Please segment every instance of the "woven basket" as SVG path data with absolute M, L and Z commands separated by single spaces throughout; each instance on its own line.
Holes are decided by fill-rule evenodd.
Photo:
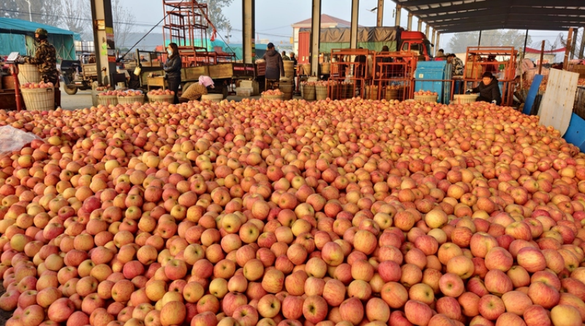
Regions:
M 284 96 L 284 94 L 280 94 L 282 95 L 262 95 L 261 98 L 267 100 L 283 100 Z
M 436 104 L 438 97 L 438 95 L 414 95 L 414 100 L 419 100 L 425 102 L 435 102 Z
M 148 95 L 149 102 L 152 103 L 158 102 L 161 103 L 167 102 L 168 103 L 172 103 L 174 100 L 174 95 Z
M 313 85 L 304 85 L 302 86 L 303 90 L 303 98 L 308 101 L 312 101 L 316 99 L 316 93 L 315 86 Z
M 18 70 L 19 70 L 18 75 L 18 79 L 20 84 L 29 83 L 39 83 L 41 80 L 40 73 L 38 69 L 37 65 L 29 64 L 25 64 L 19 65 Z
M 463 104 L 476 102 L 477 98 L 478 98 L 478 94 L 467 94 L 463 95 L 454 95 L 454 99 L 453 103 L 458 104 Z
M 133 104 L 137 102 L 141 104 L 143 104 L 145 100 L 144 95 L 140 95 L 136 96 L 118 96 L 118 103 L 121 104 Z
M 55 105 L 54 100 L 54 88 L 39 88 L 27 89 L 23 88 L 21 90 L 24 102 L 27 110 L 30 111 L 46 111 L 53 110 Z
M 223 94 L 206 94 L 201 96 L 201 101 L 208 100 L 214 102 L 221 102 L 223 99 Z
M 98 105 L 103 105 L 107 106 L 112 105 L 117 105 L 118 103 L 118 97 L 115 95 L 98 95 Z
M 319 86 L 315 86 L 316 101 L 317 100 L 326 100 L 327 98 L 327 86 L 323 85 L 317 85 Z

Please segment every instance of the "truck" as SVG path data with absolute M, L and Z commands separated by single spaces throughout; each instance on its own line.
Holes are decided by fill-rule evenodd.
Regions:
M 92 83 L 96 82 L 98 78 L 97 67 L 95 60 L 95 54 L 91 53 L 87 53 L 80 55 L 80 60 L 62 60 L 61 65 L 61 76 L 64 82 L 63 89 L 69 95 L 73 95 L 77 93 L 78 89 L 87 90 L 92 88 Z
M 419 61 L 429 61 L 432 59 L 431 44 L 424 33 L 416 31 L 407 31 L 398 25 L 397 27 L 359 27 L 357 45 L 366 49 L 377 52 L 381 51 L 384 45 L 388 46 L 390 52 L 399 51 L 413 51 L 419 53 Z M 346 27 L 337 27 L 335 28 L 322 28 L 320 32 L 320 53 L 328 57 L 332 49 L 345 49 L 350 47 L 350 28 Z M 300 64 L 304 64 L 309 63 L 311 38 L 311 28 L 302 28 L 299 30 L 298 43 L 298 52 L 297 57 Z

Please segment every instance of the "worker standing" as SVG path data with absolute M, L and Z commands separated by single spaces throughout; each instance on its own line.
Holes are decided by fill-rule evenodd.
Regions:
M 167 80 L 169 89 L 174 92 L 174 102 L 175 104 L 179 102 L 178 97 L 178 92 L 181 81 L 181 77 L 182 61 L 179 52 L 178 47 L 176 43 L 170 43 L 167 47 L 168 58 L 163 67 L 166 74 L 165 76 Z
M 282 55 L 280 56 L 282 56 L 282 60 L 291 60 L 289 56 L 286 55 L 286 51 L 282 51 Z
M 46 29 L 38 28 L 35 32 L 35 41 L 39 44 L 36 48 L 35 55 L 34 57 L 28 56 L 24 58 L 24 62 L 27 63 L 37 65 L 40 75 L 42 81 L 46 83 L 51 82 L 54 86 L 54 96 L 55 108 L 60 107 L 61 101 L 61 95 L 59 87 L 59 72 L 56 65 L 57 64 L 56 51 L 55 47 L 48 42 L 48 33 Z
M 275 49 L 273 43 L 269 43 L 267 46 L 267 50 L 263 57 L 266 63 L 266 67 L 265 78 L 272 80 L 279 80 L 280 76 L 284 76 L 284 69 L 283 60 L 281 56 Z

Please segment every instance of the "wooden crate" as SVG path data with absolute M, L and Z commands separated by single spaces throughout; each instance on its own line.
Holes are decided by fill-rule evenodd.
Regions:
M 2 89 L 4 90 L 0 90 L 0 108 L 4 110 L 16 110 L 16 105 L 15 92 L 16 91 L 12 90 Z
M 585 78 L 585 65 L 577 65 L 572 68 L 573 72 L 579 73 L 579 78 Z
M 208 66 L 209 68 L 209 76 L 212 78 L 232 78 L 233 76 L 233 64 L 229 63 L 225 63 L 223 64 L 219 64 Z
M 185 81 L 194 81 L 198 80 L 201 75 L 209 75 L 209 66 L 195 66 L 197 67 L 192 67 L 184 68 L 181 70 L 182 74 L 182 80 Z
M 160 76 L 158 77 L 147 77 L 147 86 L 149 91 L 150 89 L 150 87 L 162 87 L 164 91 L 165 88 L 166 90 L 167 84 L 165 79 L 164 81 L 164 77 Z

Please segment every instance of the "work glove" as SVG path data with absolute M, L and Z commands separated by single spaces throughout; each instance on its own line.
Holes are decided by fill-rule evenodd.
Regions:
M 16 63 L 21 64 L 25 63 L 25 57 L 20 56 L 16 59 Z
M 472 93 L 472 89 L 467 89 L 466 92 L 466 94 L 468 94 Z
M 497 103 L 496 100 L 492 100 L 492 102 L 490 103 L 496 104 Z

